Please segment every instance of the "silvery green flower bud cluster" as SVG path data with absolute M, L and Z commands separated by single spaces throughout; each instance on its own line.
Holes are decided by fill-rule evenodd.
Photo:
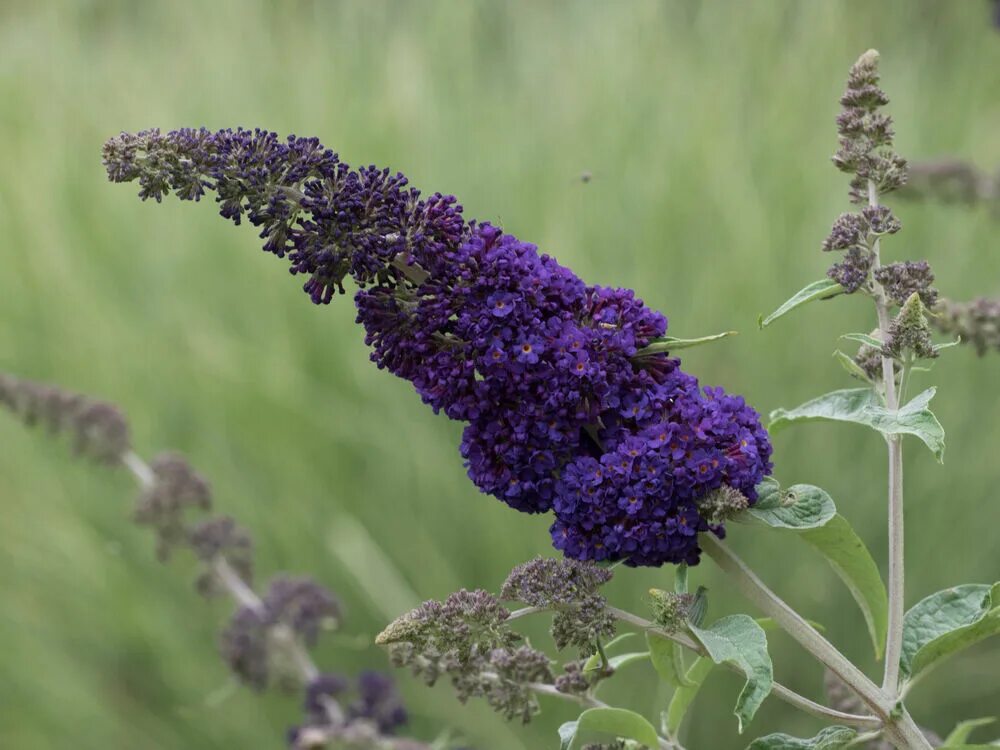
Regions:
M 895 234 L 902 225 L 889 208 L 874 203 L 873 198 L 899 188 L 906 182 L 906 161 L 893 150 L 892 118 L 880 111 L 890 100 L 879 86 L 878 53 L 872 49 L 859 58 L 850 71 L 846 90 L 841 99 L 842 110 L 838 117 L 839 149 L 832 158 L 836 168 L 852 176 L 849 194 L 851 201 L 862 206 L 857 212 L 842 214 L 834 223 L 830 233 L 821 246 L 824 251 L 839 251 L 844 253 L 842 260 L 829 268 L 828 275 L 848 293 L 873 291 L 873 273 L 898 273 L 879 271 L 875 244 L 880 237 Z M 895 301 L 901 305 L 907 294 Z
M 518 645 L 523 638 L 508 627 L 510 612 L 497 597 L 483 590 L 469 591 L 463 590 L 451 594 L 444 602 L 428 601 L 391 623 L 376 639 L 377 644 L 388 646 L 391 659 L 396 666 L 409 667 L 430 686 L 443 676 L 448 677 L 462 703 L 473 697 L 484 697 L 493 708 L 510 718 L 518 717 L 525 723 L 540 709 L 529 685 L 533 683 L 553 683 L 549 657 L 527 645 Z
M 665 630 L 672 633 L 683 629 L 688 619 L 695 601 L 695 594 L 669 592 L 656 589 L 650 589 L 650 604 L 654 621 Z
M 911 356 L 918 359 L 932 359 L 937 357 L 938 353 L 932 344 L 930 327 L 925 314 L 925 309 L 918 293 L 914 292 L 905 303 L 896 317 L 891 323 L 883 349 L 884 354 L 895 359 Z
M 480 696 L 502 715 L 527 722 L 538 710 L 536 694 L 539 687 L 570 695 L 587 695 L 597 682 L 611 675 L 610 668 L 585 669 L 583 660 L 568 662 L 557 677 L 554 672 L 554 660 L 533 647 L 511 628 L 512 613 L 501 601 L 520 602 L 529 606 L 517 615 L 541 611 L 552 613 L 551 634 L 558 651 L 570 646 L 578 648 L 583 659 L 600 652 L 602 643 L 615 635 L 616 619 L 597 590 L 611 579 L 612 571 L 587 561 L 538 558 L 515 567 L 501 586 L 500 597 L 483 590 L 455 592 L 443 601 L 429 601 L 392 622 L 375 640 L 388 648 L 395 665 L 408 667 L 430 685 L 447 676 L 461 701 Z

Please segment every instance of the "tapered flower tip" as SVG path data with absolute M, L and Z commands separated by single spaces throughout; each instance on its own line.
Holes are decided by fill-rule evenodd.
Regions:
M 857 67 L 872 68 L 877 67 L 880 59 L 880 53 L 875 49 L 869 49 L 860 56 L 855 64 Z

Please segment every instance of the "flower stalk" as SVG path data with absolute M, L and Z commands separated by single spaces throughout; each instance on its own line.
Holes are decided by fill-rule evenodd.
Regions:
M 902 645 L 903 618 L 905 613 L 905 592 L 902 436 L 896 435 L 887 438 L 888 454 L 888 621 L 882 689 L 894 700 L 898 695 L 899 667 Z M 900 407 L 896 388 L 895 359 L 883 352 L 881 360 L 886 408 L 893 411 Z M 891 322 L 885 293 L 876 275 L 873 279 L 873 292 L 881 340 L 888 341 Z M 874 211 L 879 207 L 877 184 L 873 180 L 868 180 L 868 204 Z M 876 237 L 872 244 L 875 272 L 881 267 L 880 242 Z M 901 390 L 906 381 L 900 383 Z
M 882 724 L 886 738 L 899 750 L 930 750 L 931 745 L 910 716 L 897 702 L 896 697 L 888 695 L 873 682 L 778 596 L 724 543 L 707 535 L 702 542 L 704 550 L 734 582 L 743 594 L 777 622 L 780 626 L 849 687 L 870 709 Z
M 824 706 L 792 690 L 779 682 L 774 682 L 772 686 L 773 695 L 804 712 L 820 718 L 855 727 L 870 728 L 881 726 L 881 721 L 874 716 L 867 716 L 841 711 Z M 705 649 L 688 636 L 680 632 L 672 632 L 658 627 L 651 621 L 619 608 L 609 607 L 609 611 L 617 618 L 622 621 L 672 641 L 690 650 L 700 656 L 707 656 Z M 734 664 L 726 662 L 724 666 L 734 671 L 742 673 L 740 669 Z

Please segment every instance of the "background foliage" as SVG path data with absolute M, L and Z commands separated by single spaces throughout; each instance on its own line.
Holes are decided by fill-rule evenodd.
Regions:
M 521 2 L 7 2 L 0 14 L 0 368 L 114 399 L 131 412 L 140 451 L 181 448 L 214 480 L 221 506 L 238 516 L 257 536 L 261 572 L 282 568 L 314 574 L 341 592 L 349 609 L 349 634 L 369 634 L 415 601 L 463 587 L 496 587 L 512 564 L 549 549 L 545 523 L 475 493 L 456 454 L 460 427 L 428 412 L 404 384 L 369 365 L 349 299 L 314 308 L 275 259 L 260 252 L 252 229 L 234 230 L 207 205 L 139 205 L 132 186 L 106 185 L 98 154 L 106 136 L 147 127 L 256 125 L 320 138 L 353 165 L 368 161 L 402 170 L 421 188 L 459 194 L 470 216 L 493 220 L 567 263 L 588 281 L 633 287 L 670 317 L 672 335 L 691 336 L 737 327 L 743 335 L 687 354 L 686 369 L 748 397 L 762 412 L 849 384 L 830 357 L 839 333 L 873 326 L 871 306 L 851 299 L 813 306 L 761 333 L 754 321 L 829 265 L 817 247 L 846 201 L 844 180 L 829 166 L 838 96 L 849 64 L 869 45 L 880 48 L 901 153 L 915 160 L 949 153 L 993 167 L 1000 158 L 1000 38 L 985 2 L 549 3 Z M 277 748 L 297 709 L 292 699 L 226 692 L 226 672 L 215 656 L 214 634 L 225 608 L 207 609 L 190 591 L 183 562 L 170 572 L 156 564 L 149 540 L 127 523 L 130 481 L 71 463 L 63 450 L 0 419 L 0 746 L 30 750 L 72 741 L 74 748 Z M 1000 356 L 979 361 L 965 348 L 948 352 L 920 385 L 943 384 L 935 407 L 950 436 L 945 468 L 913 444 L 907 458 L 909 602 L 954 583 L 997 579 L 995 544 Z M 784 483 L 807 481 L 827 488 L 880 559 L 884 559 L 883 452 L 875 435 L 837 424 L 777 436 L 776 473 Z M 892 258 L 930 259 L 946 295 L 1000 293 L 997 224 L 987 212 L 896 203 L 905 231 L 888 244 Z M 802 544 L 778 547 L 765 530 L 736 528 L 732 543 L 856 659 L 870 659 L 865 624 L 832 572 Z M 506 726 L 479 704 L 460 709 L 445 686 L 431 691 L 405 683 L 417 726 L 428 733 L 451 721 L 484 750 L 552 747 L 555 726 L 574 712 L 558 703 L 526 730 Z M 981 689 L 1000 667 L 995 651 L 976 650 L 941 668 L 934 693 L 921 686 L 911 700 L 914 716 L 944 733 L 959 718 L 989 714 L 998 700 Z M 737 747 L 730 707 L 741 680 L 722 673 L 712 678 L 694 709 L 689 747 Z M 777 676 L 799 691 L 816 693 L 822 676 L 775 634 Z M 749 731 L 810 735 L 817 725 L 769 700 Z M 636 608 L 649 585 L 668 585 L 669 571 L 624 571 L 613 584 L 618 599 Z M 376 649 L 338 650 L 331 640 L 321 662 L 346 670 L 385 663 Z M 621 696 L 654 715 L 665 703 L 639 668 Z M 693 574 L 711 589 L 714 616 L 740 606 L 706 564 Z

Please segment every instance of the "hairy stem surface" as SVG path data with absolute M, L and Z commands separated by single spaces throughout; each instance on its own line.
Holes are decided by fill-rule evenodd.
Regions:
M 903 478 L 902 439 L 899 435 L 888 438 L 888 542 L 889 558 L 888 581 L 888 625 L 885 652 L 885 666 L 882 688 L 893 700 L 898 697 L 899 665 L 901 653 L 903 621 L 905 608 Z M 882 366 L 886 405 L 889 410 L 899 409 L 893 358 L 882 355 Z M 882 341 L 887 341 L 890 323 L 890 317 L 885 292 L 875 280 L 874 296 L 879 327 Z M 868 180 L 868 202 L 871 207 L 878 207 L 878 193 L 875 182 Z M 880 244 L 877 238 L 872 245 L 874 257 L 873 270 L 880 268 Z

